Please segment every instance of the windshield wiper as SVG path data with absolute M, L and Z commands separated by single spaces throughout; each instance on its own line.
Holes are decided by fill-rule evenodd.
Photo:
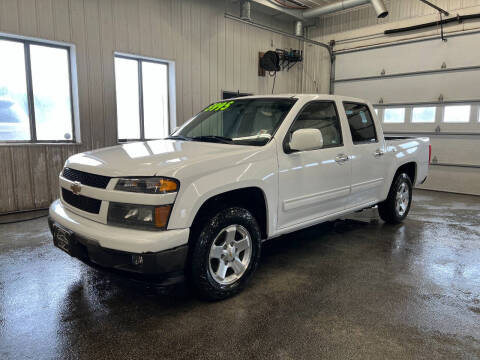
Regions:
M 218 142 L 223 143 L 232 144 L 233 142 L 232 138 L 225 137 L 221 136 L 209 135 L 205 135 L 203 136 L 197 136 L 190 138 L 194 141 L 203 141 Z
M 183 136 L 181 135 L 177 135 L 173 136 L 169 136 L 164 139 L 168 139 L 179 140 L 191 141 L 192 139 L 193 138 Z

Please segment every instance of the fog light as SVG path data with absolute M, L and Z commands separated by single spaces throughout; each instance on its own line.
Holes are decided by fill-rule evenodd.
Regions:
M 143 264 L 143 256 L 139 255 L 132 255 L 132 261 L 133 265 L 134 265 L 138 266 Z

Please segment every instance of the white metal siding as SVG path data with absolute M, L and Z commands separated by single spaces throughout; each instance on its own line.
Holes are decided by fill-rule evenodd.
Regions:
M 445 42 L 436 39 L 376 48 L 366 51 L 360 51 L 349 53 L 346 55 L 338 54 L 336 61 L 337 71 L 335 80 L 339 80 L 364 76 L 376 76 L 380 75 L 381 70 L 385 69 L 387 75 L 429 70 L 440 70 L 443 62 L 447 64 L 447 69 L 480 65 L 480 57 L 471 51 L 480 43 L 480 33 L 473 33 L 475 34 L 451 37 L 449 41 Z
M 480 58 L 477 54 L 477 47 L 480 40 L 480 33 L 463 34 L 459 36 L 450 37 L 446 43 L 437 38 L 429 40 L 417 41 L 342 53 L 338 53 L 335 70 L 336 75 L 335 94 L 365 98 L 375 104 L 382 102 L 384 106 L 395 104 L 413 104 L 426 103 L 437 107 L 437 115 L 434 124 L 415 124 L 411 122 L 411 110 L 407 107 L 405 123 L 399 124 L 383 124 L 384 131 L 414 135 L 426 133 L 431 137 L 433 152 L 437 164 L 431 166 L 430 177 L 424 187 L 432 189 L 474 194 L 480 195 L 480 129 L 479 114 L 480 94 L 478 86 L 480 82 Z M 466 102 L 473 105 L 469 123 L 463 124 L 443 123 L 444 102 Z M 443 96 L 443 102 L 439 101 L 439 96 Z M 441 69 L 443 62 L 447 69 Z M 384 69 L 385 76 L 380 75 Z
M 77 52 L 78 86 L 82 143 L 78 145 L 60 145 L 0 146 L 0 213 L 20 210 L 46 207 L 54 199 L 58 197 L 58 175 L 66 158 L 74 153 L 116 144 L 116 120 L 113 51 L 175 61 L 176 77 L 177 120 L 180 125 L 205 105 L 221 97 L 221 90 L 239 90 L 257 94 L 270 93 L 273 81 L 272 77 L 258 78 L 258 52 L 278 48 L 299 48 L 299 41 L 224 19 L 225 5 L 232 6 L 228 11 L 234 13 L 238 12 L 238 4 L 220 0 L 0 0 L 0 32 L 8 33 L 66 42 L 75 44 Z M 276 80 L 275 93 L 300 91 L 302 87 L 301 66 L 296 66 L 289 71 L 279 73 Z M 255 21 L 292 32 L 291 26 L 254 12 Z
M 355 30 L 373 25 L 393 23 L 403 20 L 437 13 L 434 9 L 417 0 L 385 0 L 389 14 L 386 18 L 377 19 L 373 8 L 369 5 L 350 9 L 337 13 L 325 16 L 319 19 L 318 26 L 320 32 L 319 36 L 326 36 L 337 33 Z M 457 10 L 480 5 L 480 0 L 434 0 L 435 4 L 455 14 Z
M 404 44 L 385 46 L 364 50 L 337 54 L 336 66 L 336 78 L 335 93 L 342 95 L 355 96 L 368 99 L 373 103 L 378 103 L 381 98 L 386 103 L 404 103 L 437 102 L 440 95 L 447 101 L 478 100 L 480 96 L 478 89 L 478 84 L 480 80 L 480 56 L 476 56 L 474 51 L 480 42 L 480 33 L 450 37 L 446 43 L 438 39 L 411 42 Z M 370 78 L 374 79 L 347 81 L 351 79 Z M 440 69 L 445 62 L 446 70 Z M 385 77 L 381 76 L 382 71 L 386 72 Z

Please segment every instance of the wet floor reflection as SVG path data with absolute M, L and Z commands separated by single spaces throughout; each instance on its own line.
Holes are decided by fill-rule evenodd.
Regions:
M 136 281 L 90 268 L 53 248 L 44 218 L 17 225 L 0 225 L 0 358 L 83 358 L 195 358 L 201 353 L 206 358 L 318 358 L 319 354 L 332 358 L 344 358 L 355 354 L 363 358 L 448 357 L 480 357 L 480 247 L 478 202 L 468 197 L 417 192 L 415 205 L 407 222 L 394 227 L 379 221 L 374 209 L 359 213 L 346 219 L 309 228 L 264 244 L 261 265 L 250 286 L 237 297 L 218 303 L 199 302 L 184 284 L 164 288 L 153 282 Z M 461 219 L 463 225 L 453 222 L 454 218 Z

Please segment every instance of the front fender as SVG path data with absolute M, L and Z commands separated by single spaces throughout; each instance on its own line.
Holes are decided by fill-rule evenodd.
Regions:
M 244 162 L 225 169 L 207 174 L 186 184 L 182 182 L 182 187 L 180 192 L 177 196 L 170 218 L 168 229 L 178 229 L 187 228 L 191 226 L 196 215 L 201 206 L 209 199 L 214 196 L 230 191 L 250 187 L 255 187 L 260 188 L 263 192 L 266 200 L 267 216 L 267 227 L 270 233 L 276 226 L 277 194 L 278 179 L 276 159 L 269 158 L 263 160 L 248 162 Z

